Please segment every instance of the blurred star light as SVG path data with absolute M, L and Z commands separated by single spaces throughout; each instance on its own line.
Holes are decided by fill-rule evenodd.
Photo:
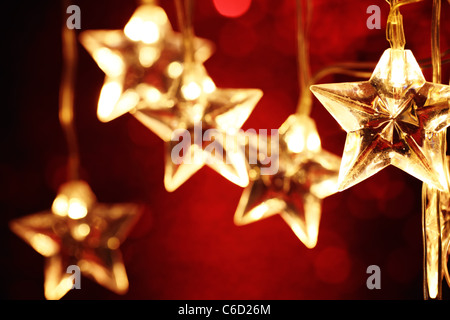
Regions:
M 319 137 L 314 121 L 306 115 L 290 115 L 279 129 L 280 138 L 279 153 L 279 171 L 272 175 L 264 175 L 260 174 L 262 164 L 251 165 L 251 181 L 248 187 L 244 190 L 235 213 L 234 221 L 238 225 L 248 224 L 279 213 L 298 238 L 309 248 L 315 247 L 318 237 L 319 224 L 321 216 L 321 200 L 337 192 L 337 182 L 340 158 L 332 154 L 322 150 Z
M 166 142 L 165 169 L 164 183 L 167 191 L 175 190 L 206 164 L 231 182 L 243 187 L 248 184 L 248 175 L 246 165 L 245 155 L 237 145 L 238 141 L 233 136 L 241 127 L 247 119 L 262 95 L 261 89 L 225 89 L 217 88 L 202 64 L 197 62 L 192 64 L 186 63 L 180 66 L 176 65 L 175 69 L 181 68 L 183 70 L 173 97 L 160 107 L 143 107 L 132 113 L 136 118 Z M 179 156 L 176 151 L 181 148 L 184 152 L 182 158 L 174 162 L 174 155 Z M 227 139 L 235 142 L 234 144 L 226 143 Z
M 62 185 L 53 203 L 51 211 L 45 211 L 11 221 L 10 226 L 12 231 L 32 246 L 37 252 L 46 257 L 44 292 L 47 299 L 54 300 L 62 298 L 72 288 L 73 284 L 67 269 L 71 264 L 79 267 L 82 273 L 90 277 L 103 286 L 118 294 L 124 294 L 128 289 L 128 281 L 125 269 L 119 249 L 120 244 L 125 240 L 129 231 L 133 226 L 140 214 L 140 206 L 133 204 L 114 204 L 110 205 L 98 203 L 95 196 L 87 183 L 83 181 L 78 180 L 68 182 Z
M 92 30 L 81 32 L 80 41 L 106 75 L 103 87 L 101 90 L 98 104 L 97 113 L 99 120 L 106 122 L 110 121 L 137 107 L 141 103 L 153 105 L 161 105 L 161 100 L 172 93 L 172 87 L 181 72 L 177 66 L 181 66 L 180 62 L 183 57 L 182 39 L 181 35 L 173 31 L 165 11 L 161 7 L 151 4 L 145 4 L 138 7 L 126 25 L 123 30 Z M 196 59 L 203 62 L 212 54 L 212 43 L 196 37 L 193 41 Z

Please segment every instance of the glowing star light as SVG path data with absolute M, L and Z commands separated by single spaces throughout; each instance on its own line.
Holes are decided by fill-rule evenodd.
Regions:
M 391 164 L 401 169 L 428 184 L 442 190 L 446 188 L 444 155 L 439 132 L 448 126 L 450 90 L 449 86 L 426 82 L 419 66 L 410 50 L 396 49 L 387 49 L 378 63 L 369 81 L 346 83 L 314 85 L 310 89 L 347 133 L 347 137 L 339 177 L 339 190 L 344 190 L 364 180 Z
M 223 89 L 217 88 L 201 63 L 190 63 L 183 67 L 183 72 L 172 100 L 167 102 L 167 107 L 148 107 L 139 109 L 132 113 L 135 117 L 166 142 L 165 171 L 164 183 L 167 191 L 174 191 L 197 171 L 206 164 L 230 181 L 244 187 L 248 184 L 248 175 L 246 165 L 245 155 L 239 145 L 235 135 L 249 116 L 262 95 L 261 89 Z
M 98 118 L 105 122 L 112 120 L 137 107 L 141 102 L 152 105 L 160 105 L 167 95 L 171 96 L 171 89 L 174 82 L 182 72 L 182 66 L 180 62 L 183 58 L 182 37 L 173 31 L 165 11 L 161 7 L 151 4 L 145 4 L 138 7 L 123 30 L 91 30 L 83 32 L 80 37 L 81 42 L 105 74 L 105 81 L 100 93 L 97 112 Z M 196 59 L 204 62 L 211 54 L 213 46 L 207 41 L 196 37 L 193 41 Z
M 340 158 L 321 149 L 320 139 L 314 121 L 307 116 L 297 114 L 289 117 L 279 129 L 279 171 L 273 175 L 260 175 L 261 165 L 254 165 L 250 170 L 251 183 L 244 191 L 237 208 L 234 219 L 237 225 L 242 225 L 263 219 L 278 213 L 286 222 L 298 238 L 309 248 L 313 248 L 317 242 L 319 225 L 321 214 L 321 200 L 331 195 L 337 191 L 336 187 L 340 162 Z
M 61 298 L 72 288 L 73 284 L 71 273 L 67 273 L 67 268 L 72 265 L 78 266 L 83 274 L 88 275 L 101 285 L 116 293 L 123 294 L 128 290 L 128 280 L 119 249 L 127 234 L 138 217 L 139 207 L 133 204 L 119 204 L 109 205 L 97 203 L 95 196 L 86 182 L 82 181 L 71 181 L 61 186 L 58 194 L 53 203 L 51 211 L 47 211 L 20 218 L 11 222 L 10 226 L 12 230 L 34 248 L 37 252 L 46 257 L 45 274 L 45 297 L 52 300 Z

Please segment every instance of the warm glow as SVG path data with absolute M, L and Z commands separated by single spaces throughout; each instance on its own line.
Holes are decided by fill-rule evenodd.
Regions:
M 140 27 L 141 26 L 143 22 L 141 18 L 137 17 L 133 17 L 127 24 L 124 29 L 124 32 L 127 37 L 133 41 L 139 41 L 141 36 Z
M 117 292 L 122 293 L 126 292 L 129 286 L 128 278 L 127 277 L 125 268 L 123 264 L 124 263 L 115 263 L 113 266 L 113 272 L 115 276 Z
M 153 47 L 147 46 L 140 48 L 139 53 L 139 61 L 143 67 L 147 68 L 153 65 L 153 63 L 157 60 L 159 53 L 159 51 Z
M 104 72 L 113 77 L 118 76 L 122 74 L 124 70 L 124 66 L 123 61 L 120 56 L 119 56 L 108 48 L 100 48 L 93 53 L 93 57 L 97 62 L 99 66 Z
M 332 179 L 328 180 L 325 180 L 315 185 L 311 186 L 311 191 L 321 199 L 326 197 L 331 194 L 337 192 L 337 179 Z
M 164 10 L 158 6 L 150 5 L 141 5 L 135 12 L 125 27 L 124 30 L 125 35 L 132 41 L 141 41 L 146 44 L 154 44 L 161 39 L 161 29 L 165 27 L 168 22 L 167 16 Z
M 111 115 L 114 110 L 114 107 L 120 97 L 122 90 L 122 86 L 118 82 L 112 81 L 114 82 L 105 83 L 101 91 L 98 104 L 98 108 L 97 112 L 99 119 L 103 121 L 107 121 Z
M 308 235 L 309 239 L 309 245 L 310 246 L 306 245 L 310 248 L 314 247 L 317 243 L 318 237 L 318 228 L 319 228 L 318 224 L 314 223 L 310 223 L 307 228 Z M 320 206 L 318 209 L 320 210 Z
M 250 219 L 255 221 L 261 219 L 264 215 L 269 209 L 268 205 L 265 203 L 263 203 L 250 211 L 249 216 Z
M 82 223 L 74 228 L 72 234 L 75 239 L 79 241 L 82 241 L 90 232 L 90 228 L 88 224 L 84 223 Z
M 69 277 L 65 277 L 57 284 L 52 283 L 52 284 L 46 282 L 45 287 L 45 295 L 46 299 L 51 300 L 58 300 L 62 298 L 68 291 L 72 289 L 73 285 L 73 280 Z
M 131 109 L 133 105 L 134 106 L 137 105 L 140 99 L 139 95 L 135 91 L 129 90 L 122 94 L 122 95 L 117 103 L 116 107 L 116 111 L 119 113 L 123 113 Z
M 141 37 L 142 41 L 147 44 L 152 44 L 158 41 L 160 37 L 159 28 L 154 22 L 150 21 L 144 21 L 142 25 L 142 33 L 143 33 Z
M 446 177 L 441 173 L 446 171 L 444 161 L 445 151 L 438 131 L 448 125 L 448 108 L 441 108 L 447 106 L 450 95 L 450 86 L 425 82 L 421 69 L 410 50 L 388 49 L 382 55 L 369 81 L 314 85 L 310 87 L 314 94 L 347 133 L 347 137 L 340 170 L 338 190 L 342 191 L 363 181 L 388 166 L 393 165 L 428 184 L 442 191 L 447 189 Z
M 53 255 L 57 253 L 59 249 L 58 245 L 57 245 L 53 239 L 48 236 L 43 234 L 38 233 L 33 235 L 30 239 L 30 243 L 33 248 L 39 253 L 44 256 L 48 257 Z
M 55 199 L 52 205 L 52 212 L 57 215 L 61 216 L 65 216 L 67 215 L 68 205 L 68 199 L 65 195 L 61 194 L 55 198 Z
M 189 82 L 189 83 L 182 86 L 181 90 L 183 95 L 186 100 L 194 100 L 200 97 L 201 93 L 202 93 L 201 88 L 197 83 L 193 82 Z
M 321 147 L 321 142 L 318 134 L 310 134 L 307 139 L 307 149 L 314 152 L 317 151 L 319 151 Z
M 405 74 L 405 58 L 403 54 L 400 54 L 393 50 L 391 66 L 392 64 L 391 76 L 391 80 L 390 78 L 392 85 L 396 88 L 402 88 L 405 84 L 406 77 Z
M 148 102 L 153 103 L 158 102 L 161 98 L 161 92 L 156 88 L 152 86 L 149 87 L 145 89 L 145 98 Z
M 291 132 L 287 133 L 286 136 L 285 140 L 288 148 L 291 152 L 295 153 L 299 153 L 305 150 L 305 145 L 304 132 L 298 127 L 299 128 L 294 128 Z
M 215 91 L 216 89 L 216 87 L 214 83 L 211 78 L 208 77 L 203 80 L 203 88 L 204 92 L 209 94 Z
M 68 217 L 75 220 L 83 218 L 86 216 L 88 211 L 85 203 L 81 199 L 75 198 L 73 198 L 69 200 Z
M 228 180 L 237 185 L 242 187 L 246 187 L 249 182 L 248 173 L 243 153 L 237 152 L 233 152 L 227 149 L 227 159 L 226 163 L 213 157 L 207 164 Z
M 241 225 L 257 221 L 275 214 L 279 214 L 302 243 L 308 248 L 312 248 L 316 246 L 321 213 L 321 200 L 337 191 L 336 185 L 339 173 L 340 158 L 321 149 L 319 136 L 314 122 L 309 116 L 295 114 L 288 117 L 278 130 L 280 143 L 277 152 L 280 170 L 276 176 L 269 178 L 263 175 L 251 174 L 252 184 L 245 190 L 239 202 L 234 218 L 235 224 Z M 292 153 L 300 154 L 292 157 Z M 258 165 L 259 169 L 262 170 L 262 165 Z M 270 157 L 274 156 L 273 150 Z M 306 155 L 301 154 L 306 151 Z
M 107 244 L 108 248 L 112 250 L 118 249 L 120 245 L 120 240 L 116 237 L 112 237 L 108 239 Z
M 170 78 L 174 79 L 178 77 L 182 74 L 183 70 L 183 67 L 181 63 L 177 61 L 174 61 L 169 64 L 167 69 L 168 75 Z
M 153 44 L 157 42 L 160 38 L 160 31 L 158 26 L 155 22 L 151 21 L 145 21 L 138 17 L 132 17 L 124 28 L 124 32 L 127 37 L 133 41 L 141 41 L 147 44 Z
M 205 129 L 218 129 L 221 134 L 236 133 L 248 117 L 262 95 L 261 91 L 257 89 L 217 89 L 212 80 L 207 74 L 203 64 L 197 61 L 184 65 L 177 61 L 171 61 L 163 71 L 169 80 L 176 79 L 169 91 L 157 91 L 160 87 L 142 86 L 136 89 L 140 96 L 144 98 L 147 106 L 133 111 L 133 115 L 168 144 L 164 181 L 164 185 L 168 191 L 173 191 L 188 179 L 197 171 L 205 165 L 207 165 L 233 183 L 243 187 L 248 185 L 249 181 L 247 167 L 244 150 L 237 148 L 236 144 L 230 146 L 235 150 L 228 150 L 228 146 L 223 145 L 219 149 L 213 146 L 219 144 L 225 144 L 226 140 L 216 141 L 216 135 L 213 143 L 208 146 L 215 152 L 208 152 L 199 147 L 200 152 L 196 152 L 197 142 L 192 143 L 191 128 L 196 136 L 196 126 L 206 124 Z M 189 137 L 177 144 L 174 143 L 174 127 L 188 133 Z M 226 150 L 226 162 L 221 152 L 222 157 L 216 157 L 222 150 Z M 175 97 L 172 97 L 172 88 L 176 90 Z M 158 103 L 150 103 L 156 99 Z M 183 157 L 179 156 L 183 149 Z M 199 133 L 202 139 L 203 133 Z M 164 112 L 153 112 L 159 110 Z
M 439 228 L 440 228 L 439 215 L 443 216 L 439 209 L 438 201 L 442 201 L 442 203 L 447 203 L 442 194 L 439 200 L 436 194 L 436 190 L 428 186 L 427 186 L 425 190 L 426 199 L 423 200 L 425 205 L 425 211 L 423 212 L 425 223 L 424 222 L 425 239 L 424 239 L 426 258 L 426 282 L 429 296 L 433 299 L 437 297 L 439 286 L 439 272 L 441 268 L 440 255 L 441 236 Z
M 318 225 L 310 224 L 306 226 L 306 230 L 304 230 L 305 227 L 302 227 L 301 222 L 296 218 L 291 217 L 285 214 L 281 215 L 297 237 L 307 248 L 311 249 L 315 247 L 317 243 L 318 234 L 317 229 L 318 231 Z M 317 212 L 311 212 L 314 214 L 320 214 L 320 212 L 316 213 Z

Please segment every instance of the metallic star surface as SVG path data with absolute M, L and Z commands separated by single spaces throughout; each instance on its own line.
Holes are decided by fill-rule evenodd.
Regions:
M 279 129 L 279 136 L 278 173 L 271 175 L 261 175 L 261 163 L 251 166 L 250 173 L 251 181 L 249 185 L 244 191 L 238 205 L 235 215 L 234 220 L 237 225 L 243 225 L 263 219 L 278 213 L 290 227 L 297 237 L 309 248 L 313 248 L 317 244 L 319 226 L 321 215 L 321 200 L 337 192 L 337 183 L 340 158 L 322 149 L 320 139 L 314 121 L 306 115 L 291 115 Z
M 339 177 L 339 190 L 344 190 L 366 179 L 391 164 L 438 189 L 442 190 L 446 189 L 444 155 L 439 132 L 448 126 L 449 112 L 450 86 L 426 82 L 419 66 L 410 50 L 389 49 L 384 52 L 369 81 L 360 82 L 314 85 L 310 88 L 314 94 L 347 133 L 347 137 Z
M 80 36 L 80 41 L 96 62 L 105 75 L 105 81 L 100 93 L 97 112 L 98 118 L 104 122 L 110 121 L 137 107 L 142 103 L 154 105 L 160 105 L 165 98 L 172 95 L 174 85 L 182 71 L 181 62 L 183 58 L 183 40 L 182 35 L 173 31 L 165 11 L 161 7 L 151 4 L 146 4 L 138 7 L 123 30 L 90 30 L 82 32 Z M 195 59 L 202 62 L 209 58 L 213 50 L 211 42 L 195 37 L 193 41 Z
M 196 172 L 206 164 L 231 182 L 243 187 L 247 186 L 249 182 L 245 156 L 242 150 L 238 136 L 240 129 L 251 113 L 262 95 L 262 91 L 258 89 L 223 89 L 217 88 L 201 63 L 183 64 L 183 72 L 181 76 L 173 98 L 158 106 L 147 106 L 132 113 L 136 118 L 166 142 L 165 167 L 164 185 L 168 191 L 174 191 Z
M 73 286 L 72 274 L 67 272 L 69 266 L 73 265 L 79 267 L 81 272 L 115 293 L 122 294 L 128 290 L 128 280 L 119 247 L 126 238 L 129 231 L 136 221 L 140 214 L 140 206 L 133 204 L 102 204 L 97 202 L 95 196 L 86 182 L 78 180 L 62 185 L 53 203 L 51 210 L 38 213 L 14 220 L 10 224 L 11 230 L 24 240 L 38 252 L 46 258 L 44 292 L 47 299 L 53 300 L 62 298 Z

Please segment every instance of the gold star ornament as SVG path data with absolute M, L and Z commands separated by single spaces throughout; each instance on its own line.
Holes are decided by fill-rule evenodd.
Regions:
M 379 61 L 369 81 L 345 83 L 313 85 L 310 89 L 318 99 L 347 133 L 347 137 L 342 158 L 338 186 L 339 190 L 344 190 L 370 177 L 387 166 L 392 164 L 426 183 L 440 190 L 446 189 L 445 156 L 439 132 L 448 126 L 449 112 L 450 86 L 426 82 L 419 66 L 411 51 L 400 49 L 387 49 Z
M 249 182 L 245 155 L 241 147 L 238 133 L 262 95 L 262 91 L 258 89 L 223 89 L 217 88 L 201 63 L 194 62 L 181 64 L 182 72 L 173 97 L 163 104 L 155 105 L 149 105 L 132 113 L 136 118 L 166 142 L 165 167 L 165 175 L 164 180 L 165 188 L 169 191 L 175 190 L 206 164 L 231 182 L 243 187 L 247 186 Z
M 110 121 L 126 113 L 136 107 L 141 103 L 152 104 L 162 104 L 167 95 L 172 95 L 172 86 L 182 71 L 180 62 L 183 58 L 183 37 L 173 31 L 165 11 L 160 7 L 150 3 L 139 6 L 126 25 L 123 30 L 91 30 L 80 33 L 80 41 L 106 75 L 100 94 L 97 111 L 98 118 L 104 122 Z M 212 54 L 212 43 L 196 37 L 193 41 L 195 59 L 205 61 Z
M 33 247 L 37 252 L 46 257 L 44 290 L 46 298 L 53 300 L 62 298 L 74 285 L 71 273 L 67 273 L 68 266 L 77 266 L 81 272 L 115 293 L 122 294 L 128 290 L 128 280 L 119 248 L 139 216 L 141 208 L 134 204 L 115 204 L 111 205 L 98 203 L 95 196 L 87 183 L 83 181 L 77 180 L 62 185 L 53 203 L 51 210 L 38 213 L 14 220 L 10 224 L 11 230 Z
M 237 225 L 243 225 L 263 219 L 278 213 L 290 227 L 296 236 L 309 248 L 313 248 L 317 244 L 319 225 L 321 214 L 321 203 L 322 199 L 331 195 L 337 191 L 337 183 L 340 158 L 322 149 L 320 139 L 314 122 L 309 116 L 296 114 L 290 116 L 279 129 L 279 147 L 278 155 L 271 154 L 272 161 L 279 161 L 278 172 L 271 174 L 262 174 L 262 170 L 265 166 L 260 163 L 251 165 L 250 174 L 251 182 L 244 191 L 238 205 L 235 215 L 234 220 Z M 249 146 L 254 150 L 254 146 Z

